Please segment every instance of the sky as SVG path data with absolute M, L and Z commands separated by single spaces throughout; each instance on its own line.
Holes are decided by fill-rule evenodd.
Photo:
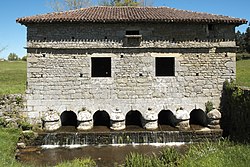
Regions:
M 0 58 L 7 58 L 10 53 L 16 53 L 20 57 L 26 56 L 26 49 L 24 48 L 26 45 L 26 27 L 16 23 L 16 19 L 20 17 L 29 16 L 48 13 L 53 12 L 49 5 L 49 0 L 1 0 L 0 5 L 0 49 L 5 47 L 4 51 L 0 52 Z M 150 0 L 153 1 L 153 6 L 165 6 L 178 9 L 189 10 L 199 12 L 205 12 L 213 14 L 217 14 L 247 19 L 250 22 L 250 14 L 249 10 L 250 4 L 250 0 L 187 0 Z M 246 32 L 245 31 L 249 24 L 249 23 L 236 28 L 236 29 L 242 32 Z M 97 5 L 99 0 L 93 0 L 93 5 Z

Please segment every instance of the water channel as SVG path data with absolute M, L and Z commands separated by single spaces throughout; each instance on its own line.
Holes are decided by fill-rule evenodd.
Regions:
M 137 126 L 128 126 L 124 131 L 113 131 L 106 127 L 100 126 L 95 127 L 90 131 L 79 132 L 73 127 L 63 127 L 57 131 L 52 133 L 41 132 L 38 137 L 31 146 L 29 146 L 24 149 L 20 149 L 17 158 L 20 162 L 27 164 L 32 164 L 36 166 L 49 166 L 58 164 L 59 162 L 72 160 L 78 158 L 90 157 L 97 162 L 98 167 L 109 167 L 124 163 L 125 157 L 131 152 L 135 152 L 148 155 L 157 154 L 165 147 L 173 146 L 180 151 L 183 152 L 189 147 L 185 144 L 203 141 L 208 139 L 212 140 L 216 140 L 221 137 L 222 132 L 219 130 L 211 130 L 198 125 L 191 125 L 190 131 L 180 131 L 176 128 L 166 125 L 165 125 L 154 131 L 149 131 Z

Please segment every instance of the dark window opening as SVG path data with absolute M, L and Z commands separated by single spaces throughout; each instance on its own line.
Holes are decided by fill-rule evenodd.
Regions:
M 122 44 L 126 47 L 136 47 L 140 46 L 140 45 L 142 38 L 142 34 L 141 36 L 139 30 L 127 30 L 126 33 L 124 40 L 124 44 Z
M 142 116 L 140 112 L 138 111 L 129 111 L 126 115 L 126 123 L 125 121 L 126 126 L 130 125 L 134 125 L 142 127 L 142 123 L 141 120 Z
M 91 70 L 92 77 L 111 77 L 111 58 L 93 58 L 91 59 L 92 67 L 92 72 Z
M 162 110 L 158 115 L 158 124 L 161 125 L 169 125 L 174 127 L 175 125 L 176 127 L 176 119 L 173 113 L 169 110 Z
M 97 111 L 93 116 L 94 126 L 105 126 L 110 127 L 110 118 L 109 114 L 105 111 Z
M 77 127 L 77 118 L 76 114 L 72 111 L 64 111 L 61 115 L 60 117 L 62 126 L 73 126 Z
M 191 111 L 190 116 L 190 124 L 200 125 L 203 126 L 207 126 L 207 118 L 205 112 L 200 109 L 195 109 Z
M 215 30 L 215 26 L 211 24 L 208 24 L 208 30 L 210 31 Z
M 171 57 L 157 57 L 156 60 L 156 76 L 174 76 L 175 74 L 175 58 Z
M 126 33 L 126 35 L 140 35 L 139 32 L 139 30 L 127 30 Z

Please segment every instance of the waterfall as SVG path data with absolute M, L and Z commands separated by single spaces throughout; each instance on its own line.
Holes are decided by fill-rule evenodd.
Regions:
M 222 131 L 209 131 L 205 132 L 181 131 L 150 131 L 128 132 L 123 131 L 119 132 L 104 132 L 100 133 L 94 132 L 67 132 L 41 133 L 34 143 L 34 145 L 39 146 L 63 147 L 80 147 L 90 145 L 123 145 L 144 144 L 157 144 L 155 145 L 174 143 L 183 143 L 196 142 L 208 140 L 218 140 L 222 135 Z

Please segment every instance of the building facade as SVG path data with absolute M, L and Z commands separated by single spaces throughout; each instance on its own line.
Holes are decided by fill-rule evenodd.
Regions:
M 76 126 L 80 129 L 91 129 L 97 120 L 109 118 L 111 129 L 125 129 L 127 116 L 136 112 L 140 114 L 142 126 L 148 129 L 157 129 L 159 116 L 161 111 L 171 111 L 177 120 L 187 120 L 189 116 L 182 117 L 186 113 L 190 114 L 194 110 L 200 110 L 205 111 L 205 105 L 208 101 L 213 103 L 215 108 L 219 108 L 221 95 L 224 81 L 234 79 L 236 74 L 236 60 L 235 27 L 247 22 L 246 20 L 224 16 L 193 12 L 163 7 L 92 7 L 84 9 L 20 18 L 16 20 L 27 27 L 28 76 L 27 83 L 27 115 L 33 123 L 43 121 L 48 124 L 47 129 L 54 130 L 67 122 L 67 118 L 77 120 Z M 69 115 L 70 111 L 76 114 Z M 182 116 L 177 116 L 182 111 Z

